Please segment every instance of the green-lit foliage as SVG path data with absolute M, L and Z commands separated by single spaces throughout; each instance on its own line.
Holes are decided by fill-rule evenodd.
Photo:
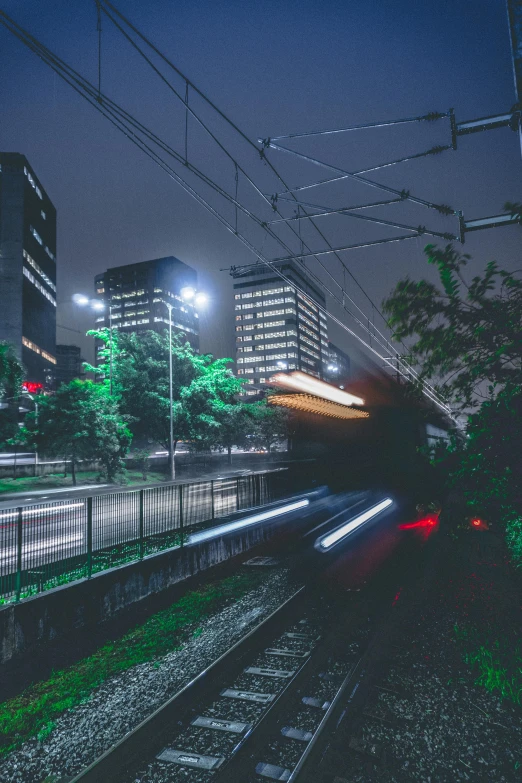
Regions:
M 500 269 L 494 261 L 488 263 L 483 273 L 466 279 L 464 270 L 471 257 L 458 253 L 450 244 L 442 249 L 429 244 L 425 250 L 429 263 L 438 266 L 440 286 L 427 281 L 401 280 L 383 305 L 397 339 L 413 339 L 410 349 L 413 360 L 418 362 L 421 379 L 429 379 L 452 405 L 465 413 L 475 410 L 468 420 L 467 439 L 454 440 L 446 463 L 450 470 L 450 485 L 461 493 L 470 511 L 500 524 L 506 529 L 508 542 L 515 562 L 522 565 L 522 452 L 520 448 L 522 433 L 522 281 L 519 274 Z M 522 204 L 506 204 L 505 208 L 515 215 L 522 216 Z M 440 453 L 435 461 L 441 463 Z
M 162 334 L 152 331 L 113 335 L 112 351 L 113 393 L 119 401 L 120 409 L 128 418 L 131 431 L 139 442 L 156 441 L 168 449 L 170 418 L 169 385 L 169 339 L 166 329 Z M 236 399 L 242 384 L 230 371 L 231 359 L 215 359 L 211 356 L 196 353 L 181 333 L 172 333 L 174 440 L 191 441 L 195 446 L 208 447 L 221 443 L 222 428 L 235 407 L 240 405 Z M 101 340 L 105 346 L 102 352 L 103 364 L 98 368 L 105 376 L 107 384 L 110 335 L 108 329 L 89 333 Z
M 62 384 L 56 393 L 51 396 L 41 397 L 37 422 L 35 414 L 30 414 L 27 418 L 27 427 L 24 432 L 28 443 L 34 444 L 39 452 L 49 456 L 71 461 L 73 484 L 76 484 L 76 470 L 79 459 L 96 459 L 103 465 L 105 479 L 111 483 L 123 470 L 123 459 L 131 442 L 131 435 L 118 409 L 117 403 L 104 386 L 90 381 L 75 380 L 68 384 Z
M 460 643 L 463 650 L 463 658 L 473 669 L 477 676 L 475 684 L 483 687 L 491 692 L 495 692 L 518 705 L 522 704 L 522 650 L 518 648 L 514 650 L 501 640 L 497 638 L 488 638 L 486 634 L 470 627 L 455 625 L 454 630 L 457 639 Z
M 7 400 L 7 407 L 0 411 L 0 450 L 8 447 L 13 439 L 17 438 L 18 432 L 17 418 L 18 410 L 18 400 L 22 390 L 23 368 L 9 343 L 0 340 L 0 401 Z
M 197 636 L 201 632 L 199 627 L 200 621 L 223 606 L 236 600 L 258 585 L 263 576 L 252 571 L 233 576 L 207 585 L 199 590 L 190 592 L 168 608 L 156 614 L 121 638 L 107 643 L 92 655 L 66 669 L 54 673 L 48 680 L 35 684 L 19 695 L 3 703 L 0 707 L 0 755 L 5 754 L 33 735 L 43 740 L 52 730 L 54 721 L 65 711 L 85 702 L 90 696 L 93 690 L 113 675 L 126 670 L 138 664 L 157 659 L 178 648 L 193 633 Z
M 289 433 L 288 426 L 289 417 L 287 410 L 279 407 L 269 405 L 267 399 L 252 404 L 249 411 L 252 422 L 251 429 L 252 435 L 251 439 L 254 446 L 265 449 L 269 452 L 276 443 L 287 438 Z

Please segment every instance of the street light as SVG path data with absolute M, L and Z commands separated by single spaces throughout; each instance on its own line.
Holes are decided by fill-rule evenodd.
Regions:
M 185 286 L 181 289 L 180 294 L 182 299 L 188 301 L 192 300 L 195 296 L 196 294 L 196 290 L 191 286 Z
M 108 306 L 109 318 L 109 330 L 110 337 L 109 341 L 110 359 L 109 377 L 110 393 L 112 397 L 113 387 L 112 381 L 113 361 L 113 350 L 112 327 L 112 306 L 109 302 L 108 304 L 100 300 L 92 299 L 83 294 L 74 294 L 72 298 L 75 303 L 80 306 L 88 306 L 95 311 L 99 312 L 104 310 Z
M 331 364 L 327 366 L 327 370 L 333 372 L 338 372 L 339 369 L 337 365 Z

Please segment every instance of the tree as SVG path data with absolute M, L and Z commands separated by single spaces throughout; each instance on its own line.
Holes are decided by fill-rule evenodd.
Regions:
M 391 296 L 383 302 L 384 310 L 390 315 L 389 322 L 397 339 L 417 338 L 409 350 L 421 365 L 420 379 L 437 379 L 439 390 L 445 398 L 464 409 L 477 407 L 481 400 L 494 397 L 507 387 L 521 382 L 522 342 L 522 281 L 513 273 L 500 269 L 494 261 L 488 263 L 484 274 L 474 276 L 469 284 L 464 280 L 463 269 L 471 257 L 459 253 L 450 244 L 441 250 L 430 244 L 424 249 L 429 263 L 438 266 L 441 288 L 425 280 L 413 281 L 408 278 L 399 282 Z
M 288 414 L 287 410 L 279 407 L 269 405 L 267 397 L 263 400 L 249 405 L 249 412 L 252 422 L 252 441 L 255 446 L 266 449 L 270 453 L 273 446 L 278 442 L 288 437 Z
M 76 473 L 78 461 L 84 459 L 96 459 L 103 465 L 103 474 L 108 482 L 113 482 L 122 471 L 124 465 L 123 460 L 131 441 L 131 435 L 124 420 L 120 414 L 117 403 L 108 393 L 104 386 L 90 381 L 75 380 L 68 384 L 63 384 L 54 395 L 41 398 L 37 423 L 34 413 L 27 416 L 26 439 L 36 445 L 38 450 L 50 456 L 70 460 L 73 484 L 76 485 Z
M 0 341 L 0 402 L 3 401 L 6 406 L 0 409 L 0 450 L 9 445 L 10 440 L 17 438 L 18 434 L 18 403 L 22 391 L 23 367 L 15 354 L 12 346 L 8 342 Z
M 162 333 L 151 331 L 113 336 L 112 355 L 113 394 L 118 399 L 122 413 L 128 417 L 129 425 L 134 436 L 139 441 L 153 440 L 169 449 L 170 415 L 169 382 L 169 338 L 166 330 Z M 220 428 L 241 387 L 241 382 L 235 378 L 229 368 L 232 359 L 215 359 L 210 355 L 197 354 L 179 332 L 172 335 L 174 451 L 179 440 L 191 441 L 196 447 L 211 447 L 219 441 Z M 105 344 L 101 354 L 103 361 L 99 368 L 86 367 L 89 371 L 98 370 L 107 380 L 110 333 L 106 329 L 91 333 Z
M 522 433 L 522 283 L 517 274 L 499 268 L 495 262 L 488 263 L 483 274 L 474 276 L 469 284 L 464 277 L 463 270 L 470 258 L 460 254 L 450 245 L 441 250 L 429 244 L 425 250 L 429 262 L 438 266 L 440 287 L 426 281 L 401 280 L 384 304 L 397 339 L 415 338 L 410 350 L 419 363 L 421 379 L 436 379 L 439 389 L 454 406 L 469 414 L 465 438 L 454 439 L 450 452 L 448 485 L 461 490 L 471 512 L 500 522 L 506 527 L 508 542 L 522 563 L 522 460 L 519 453 Z M 513 215 L 522 215 L 522 205 L 507 204 Z

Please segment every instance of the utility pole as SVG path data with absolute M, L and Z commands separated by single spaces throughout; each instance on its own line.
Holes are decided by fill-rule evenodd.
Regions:
M 522 109 L 522 0 L 507 0 L 507 10 L 510 36 L 511 50 L 516 99 L 516 104 L 519 114 L 518 128 L 521 150 L 522 154 L 522 122 L 520 118 L 520 112 Z
M 169 312 L 169 387 L 170 409 L 170 444 L 171 480 L 175 480 L 174 444 L 173 433 L 173 397 L 172 352 L 172 310 L 173 308 L 172 304 L 165 302 Z

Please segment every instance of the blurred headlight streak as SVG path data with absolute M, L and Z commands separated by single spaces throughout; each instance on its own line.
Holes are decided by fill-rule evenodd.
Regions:
M 289 374 L 278 373 L 272 377 L 272 381 L 278 385 L 283 386 L 320 397 L 342 405 L 350 406 L 353 405 L 363 405 L 364 401 L 360 398 L 339 389 L 329 384 L 314 378 L 302 372 L 294 372 Z
M 319 539 L 318 543 L 321 550 L 326 551 L 334 546 L 360 526 L 390 506 L 393 502 L 391 498 L 387 498 L 343 525 L 334 531 Z
M 53 512 L 60 513 L 72 509 L 85 507 L 83 502 L 79 502 L 77 503 L 73 503 L 53 506 L 45 507 L 39 506 L 34 508 L 22 510 L 22 516 L 34 516 L 46 512 Z M 15 512 L 0 513 L 0 520 L 9 519 L 16 519 L 18 514 L 16 510 Z
M 239 520 L 225 524 L 191 535 L 189 539 L 189 543 L 198 543 L 260 522 L 265 521 L 290 512 L 306 507 L 310 502 L 307 498 L 273 509 Z

